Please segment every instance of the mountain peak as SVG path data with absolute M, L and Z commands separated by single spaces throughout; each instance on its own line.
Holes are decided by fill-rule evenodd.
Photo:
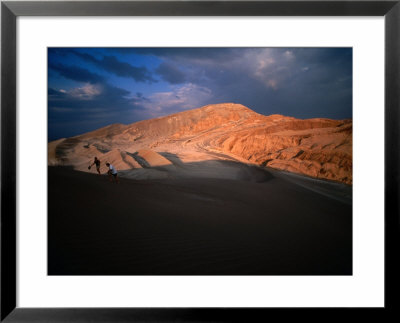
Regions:
M 241 104 L 229 102 L 225 102 L 227 103 L 222 103 L 212 104 L 206 105 L 199 108 L 198 109 L 212 110 L 223 109 L 239 110 L 248 111 L 252 111 L 252 110 L 245 106 Z

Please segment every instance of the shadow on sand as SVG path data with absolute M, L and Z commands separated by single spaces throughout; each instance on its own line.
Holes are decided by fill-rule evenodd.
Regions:
M 168 178 L 162 179 L 134 180 L 122 177 L 120 184 L 110 183 L 106 177 L 77 171 L 62 167 L 48 167 L 48 275 L 352 275 L 352 206 L 312 191 L 282 178 L 274 176 L 266 170 L 230 161 L 211 161 L 185 164 L 176 158 L 172 165 L 159 167 L 153 170 L 173 174 Z M 201 175 L 204 169 L 211 169 L 214 177 Z M 181 175 L 196 170 L 196 176 Z M 223 169 L 229 169 L 228 176 L 223 175 Z
M 248 165 L 237 161 L 216 159 L 218 160 L 209 160 L 198 162 L 188 162 L 184 163 L 178 156 L 170 153 L 159 153 L 173 164 L 160 166 L 152 166 L 145 160 L 136 154 L 130 154 L 144 169 L 134 169 L 121 171 L 121 175 L 127 178 L 139 180 L 147 179 L 178 178 L 201 178 L 228 179 L 257 182 L 261 183 L 270 180 L 274 177 L 271 172 L 264 168 Z

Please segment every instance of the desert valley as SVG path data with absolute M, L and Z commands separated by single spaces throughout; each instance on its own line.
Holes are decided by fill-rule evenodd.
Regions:
M 81 135 L 48 143 L 48 275 L 352 275 L 352 120 L 313 119 L 303 120 L 277 115 L 263 116 L 240 104 L 227 103 L 213 105 L 127 125 L 115 124 Z M 111 163 L 118 171 L 120 183 L 108 182 L 106 162 Z M 101 160 L 101 176 L 93 169 L 88 169 L 95 156 Z

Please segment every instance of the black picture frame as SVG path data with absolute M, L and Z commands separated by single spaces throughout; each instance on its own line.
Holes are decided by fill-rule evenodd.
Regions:
M 5 1 L 1 3 L 1 289 L 0 318 L 1 322 L 122 322 L 201 321 L 233 321 L 252 322 L 272 313 L 280 315 L 288 314 L 310 318 L 310 311 L 335 318 L 343 319 L 343 312 L 357 311 L 357 315 L 367 315 L 371 318 L 381 319 L 383 315 L 393 315 L 398 309 L 399 271 L 399 188 L 400 154 L 399 144 L 400 94 L 400 0 L 390 1 L 320 1 L 115 1 L 64 2 L 48 1 L 43 2 Z M 16 20 L 18 16 L 384 16 L 385 20 L 385 261 L 385 308 L 365 309 L 357 309 L 235 308 L 63 308 L 16 308 L 16 271 L 16 115 Z

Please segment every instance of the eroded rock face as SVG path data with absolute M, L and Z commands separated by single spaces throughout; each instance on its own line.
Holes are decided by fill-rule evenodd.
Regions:
M 303 120 L 277 115 L 263 116 L 239 104 L 227 103 L 207 106 L 155 119 L 147 120 L 128 125 L 115 124 L 95 131 L 71 138 L 49 143 L 49 164 L 58 164 L 71 165 L 81 170 L 87 169 L 86 165 L 93 156 L 113 161 L 121 170 L 139 168 L 146 164 L 150 168 L 154 163 L 173 164 L 183 168 L 186 163 L 191 163 L 222 159 L 232 159 L 265 167 L 269 167 L 350 184 L 352 183 L 352 120 L 311 119 Z

